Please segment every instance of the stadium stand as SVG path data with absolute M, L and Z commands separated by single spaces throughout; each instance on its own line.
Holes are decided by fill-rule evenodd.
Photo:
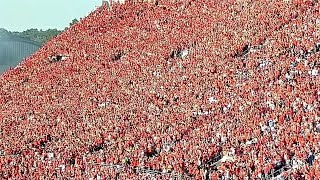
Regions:
M 123 4 L 115 3 L 111 9 L 102 6 L 58 36 L 47 43 L 38 51 L 26 59 L 15 68 L 3 74 L 0 79 L 0 177 L 4 179 L 42 179 L 47 178 L 60 179 L 65 178 L 88 179 L 286 179 L 320 179 L 319 147 L 320 143 L 320 107 L 319 48 L 320 36 L 319 2 L 310 0 L 238 0 L 214 1 L 210 0 L 160 1 L 153 3 L 127 1 Z

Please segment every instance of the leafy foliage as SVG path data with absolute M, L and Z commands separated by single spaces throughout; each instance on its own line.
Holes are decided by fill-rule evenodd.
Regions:
M 42 44 L 48 41 L 52 38 L 56 36 L 62 32 L 62 31 L 55 29 L 49 29 L 45 31 L 33 28 L 22 32 L 12 32 L 12 34 L 17 36 L 25 38 L 38 42 Z
M 70 27 L 75 24 L 79 22 L 79 20 L 77 20 L 76 18 L 72 20 L 69 24 Z
M 0 28 L 0 37 L 3 36 L 8 36 L 10 34 L 6 29 L 2 28 Z
M 45 30 L 34 28 L 29 29 L 22 32 L 10 32 L 2 28 L 0 28 L 0 36 L 2 36 L 10 34 L 14 36 L 16 36 L 29 39 L 40 43 L 43 44 L 45 43 L 54 37 L 58 35 L 63 32 L 63 30 L 53 29 L 49 29 Z M 77 19 L 73 19 L 69 24 L 69 26 L 71 26 L 79 22 Z M 67 29 L 68 27 L 64 28 Z

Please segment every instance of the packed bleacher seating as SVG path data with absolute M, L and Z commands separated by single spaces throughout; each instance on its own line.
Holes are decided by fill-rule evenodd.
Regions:
M 60 179 L 65 178 L 88 179 L 168 179 L 172 178 L 193 179 L 320 179 L 320 96 L 320 35 L 319 2 L 310 0 L 227 0 L 223 1 L 205 0 L 164 1 L 160 0 L 152 3 L 127 1 L 123 4 L 114 3 L 111 9 L 102 6 L 45 45 L 38 51 L 15 68 L 0 76 L 0 179 L 42 179 L 47 178 Z

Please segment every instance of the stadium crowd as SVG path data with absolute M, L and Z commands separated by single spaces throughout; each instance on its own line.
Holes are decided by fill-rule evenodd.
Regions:
M 215 179 L 270 179 L 274 177 L 281 179 L 320 179 L 320 160 L 317 155 L 320 151 L 320 52 L 320 34 L 319 3 L 311 0 L 230 0 L 222 1 L 202 0 L 181 1 L 156 1 L 152 3 L 137 3 L 129 1 L 124 4 L 114 4 L 111 9 L 102 6 L 45 45 L 37 52 L 13 69 L 3 74 L 0 80 L 0 178 L 21 179 L 69 178 L 90 179 L 148 179 L 152 178 Z

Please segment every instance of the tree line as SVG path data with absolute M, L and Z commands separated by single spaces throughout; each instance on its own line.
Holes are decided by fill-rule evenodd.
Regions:
M 2 28 L 0 28 L 0 36 L 5 36 L 10 35 L 28 39 L 34 41 L 39 42 L 37 43 L 43 44 L 45 43 L 54 37 L 58 35 L 65 30 L 58 30 L 57 28 L 44 30 L 35 28 L 28 29 L 24 31 L 20 32 L 14 31 L 12 32 Z M 80 22 L 76 19 L 73 19 L 69 24 L 69 26 L 72 26 L 74 24 Z M 64 28 L 67 29 L 68 27 Z

